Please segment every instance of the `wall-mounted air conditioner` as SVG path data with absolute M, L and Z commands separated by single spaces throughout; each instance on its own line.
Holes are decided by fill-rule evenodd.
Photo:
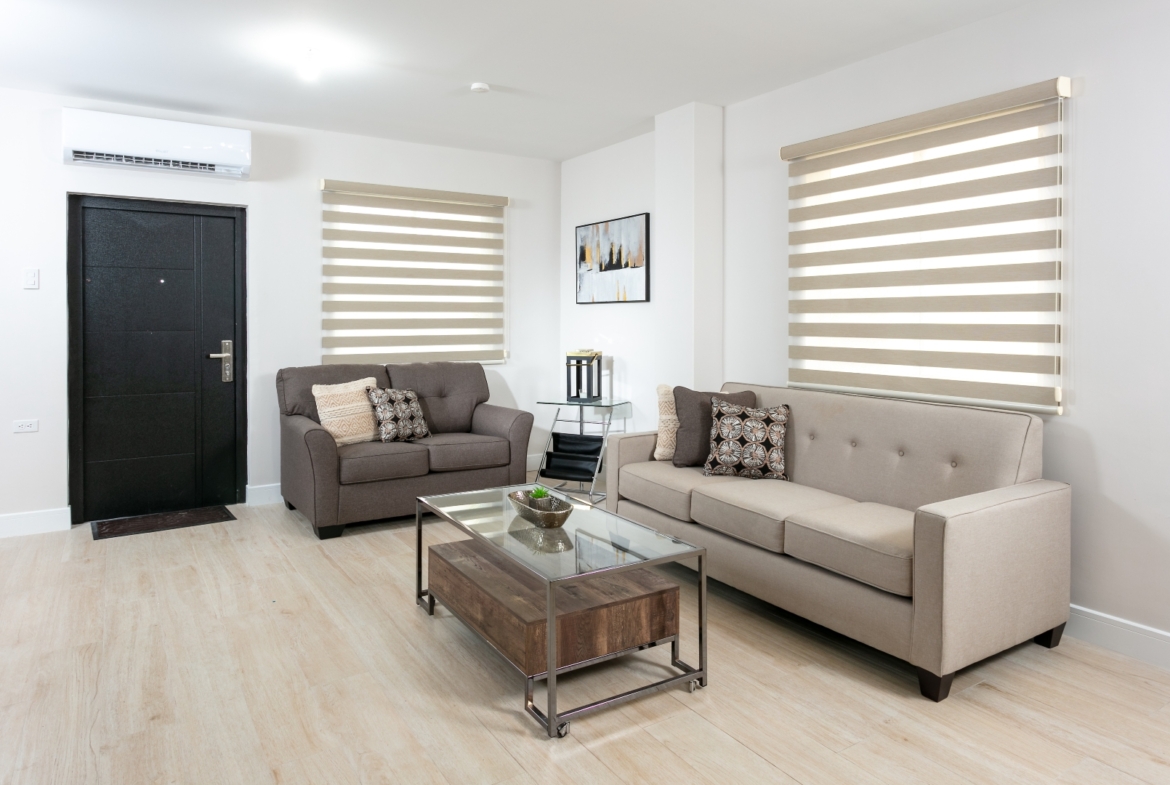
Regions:
M 246 130 L 66 108 L 63 112 L 62 130 L 64 162 L 70 164 L 124 167 L 245 179 L 249 177 L 251 161 L 251 132 Z

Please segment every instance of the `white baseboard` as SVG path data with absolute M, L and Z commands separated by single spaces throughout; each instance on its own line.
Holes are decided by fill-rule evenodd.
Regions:
M 0 538 L 69 530 L 71 526 L 71 517 L 69 506 L 60 508 L 33 511 L 0 515 Z
M 1068 635 L 1163 668 L 1170 669 L 1170 633 L 1162 630 L 1072 604 L 1070 618 L 1065 631 Z
M 543 453 L 538 453 L 534 454 L 528 454 L 527 457 L 526 470 L 530 472 L 538 470 L 544 455 Z
M 250 506 L 255 506 L 281 503 L 283 500 L 280 483 L 254 486 L 250 485 L 246 487 L 246 504 Z

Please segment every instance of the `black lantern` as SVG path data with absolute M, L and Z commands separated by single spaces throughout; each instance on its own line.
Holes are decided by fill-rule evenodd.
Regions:
M 568 352 L 566 359 L 566 400 L 575 403 L 589 403 L 601 400 L 601 353 L 590 350 L 581 350 L 574 352 Z

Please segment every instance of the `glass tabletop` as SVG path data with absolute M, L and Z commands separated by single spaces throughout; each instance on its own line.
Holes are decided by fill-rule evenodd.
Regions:
M 523 519 L 516 513 L 506 496 L 513 491 L 536 487 L 529 484 L 488 490 L 424 497 L 420 500 L 448 520 L 498 548 L 512 558 L 550 581 L 585 575 L 612 568 L 651 561 L 666 557 L 685 557 L 688 553 L 697 555 L 703 549 L 558 493 L 551 494 L 573 504 L 575 509 L 561 528 L 543 529 Z
M 563 400 L 543 400 L 537 401 L 538 404 L 545 405 L 551 405 L 567 407 L 572 406 L 576 406 L 600 408 L 611 408 L 623 406 L 629 404 L 629 401 L 603 398 L 589 402 Z

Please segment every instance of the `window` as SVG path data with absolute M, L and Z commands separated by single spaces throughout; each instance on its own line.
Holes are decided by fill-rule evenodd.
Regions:
M 491 362 L 504 361 L 504 217 L 509 198 L 326 180 L 322 182 L 323 202 L 323 363 L 388 363 L 445 360 Z
M 789 375 L 791 386 L 990 405 L 1059 414 L 1061 399 L 1062 294 L 1063 116 L 1069 81 L 1063 78 L 784 148 L 780 156 L 789 162 Z

